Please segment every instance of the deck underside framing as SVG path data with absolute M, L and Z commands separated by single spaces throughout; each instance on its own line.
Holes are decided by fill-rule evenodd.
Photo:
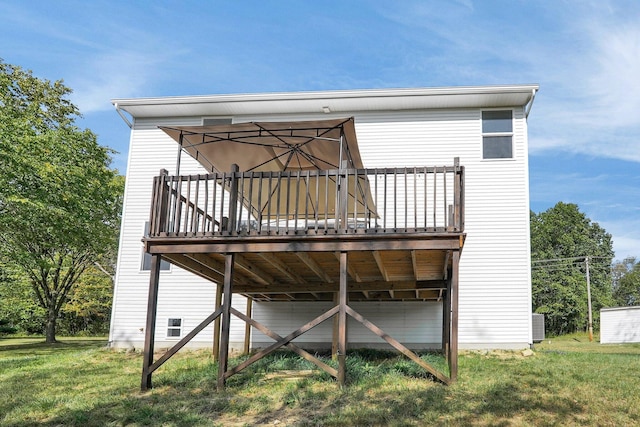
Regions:
M 458 274 L 460 254 L 464 243 L 465 233 L 443 233 L 438 235 L 400 234 L 321 236 L 277 236 L 269 239 L 257 238 L 149 238 L 145 240 L 146 248 L 152 256 L 141 390 L 152 388 L 152 374 L 210 323 L 215 322 L 214 354 L 219 363 L 218 388 L 223 389 L 228 378 L 276 349 L 286 347 L 335 377 L 341 386 L 347 381 L 346 365 L 347 345 L 346 318 L 350 316 L 446 385 L 457 379 Z M 214 312 L 154 362 L 154 338 L 159 280 L 159 265 L 162 258 L 197 275 L 217 283 L 222 291 Z M 449 373 L 441 372 L 426 363 L 413 352 L 355 311 L 348 302 L 359 301 L 437 301 L 443 304 L 442 350 L 448 362 Z M 303 300 L 336 302 L 333 308 L 284 337 L 231 307 L 233 293 L 259 301 Z M 232 314 L 273 339 L 274 343 L 256 353 L 241 365 L 228 370 L 230 319 Z M 333 369 L 291 341 L 328 319 L 334 319 L 334 355 L 338 361 L 338 369 Z M 293 256 L 298 262 L 288 262 Z

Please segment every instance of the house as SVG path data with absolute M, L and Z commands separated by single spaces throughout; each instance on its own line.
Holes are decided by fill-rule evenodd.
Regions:
M 348 347 L 388 347 L 389 342 L 372 332 L 371 324 L 403 344 L 402 350 L 440 348 L 450 354 L 451 377 L 455 379 L 457 347 L 471 349 L 520 349 L 532 345 L 527 120 L 538 85 L 494 86 L 364 90 L 119 99 L 111 101 L 131 129 L 131 135 L 120 244 L 109 343 L 114 347 L 147 347 L 142 387 L 150 386 L 151 373 L 158 365 L 152 357 L 154 347 L 189 347 L 267 348 L 302 323 L 309 329 L 295 338 L 295 348 L 345 347 L 348 316 Z M 297 148 L 284 152 L 273 140 L 261 145 L 266 134 L 279 140 L 309 138 L 315 144 L 309 153 Z M 263 165 L 275 159 L 280 172 L 265 172 Z M 331 311 L 336 323 L 322 321 L 307 323 Z M 245 139 L 250 143 L 222 148 L 222 144 Z M 226 300 L 225 279 L 235 283 Z M 215 328 L 204 321 L 215 318 Z M 268 151 L 272 157 L 259 160 Z

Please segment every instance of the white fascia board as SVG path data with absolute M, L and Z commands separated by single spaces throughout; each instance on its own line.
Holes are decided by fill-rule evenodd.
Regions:
M 363 111 L 459 108 L 485 108 L 523 106 L 530 102 L 539 85 L 526 85 L 446 87 L 436 88 L 389 89 L 330 91 L 243 94 L 185 96 L 165 97 L 112 99 L 115 108 L 128 112 L 133 118 L 221 115 L 233 116 L 237 115 L 273 113 L 279 114 L 314 113 L 329 111 L 333 113 Z

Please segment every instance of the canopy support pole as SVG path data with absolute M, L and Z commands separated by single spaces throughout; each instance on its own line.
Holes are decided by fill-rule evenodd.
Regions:
M 180 174 L 181 156 L 183 144 L 183 139 L 184 137 L 182 132 L 180 133 L 179 142 L 176 165 L 176 176 L 179 176 Z

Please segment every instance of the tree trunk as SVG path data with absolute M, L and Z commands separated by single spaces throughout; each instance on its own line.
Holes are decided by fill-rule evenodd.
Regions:
M 56 328 L 57 314 L 54 308 L 50 307 L 47 311 L 47 315 L 46 328 L 45 333 L 46 343 L 56 343 Z

